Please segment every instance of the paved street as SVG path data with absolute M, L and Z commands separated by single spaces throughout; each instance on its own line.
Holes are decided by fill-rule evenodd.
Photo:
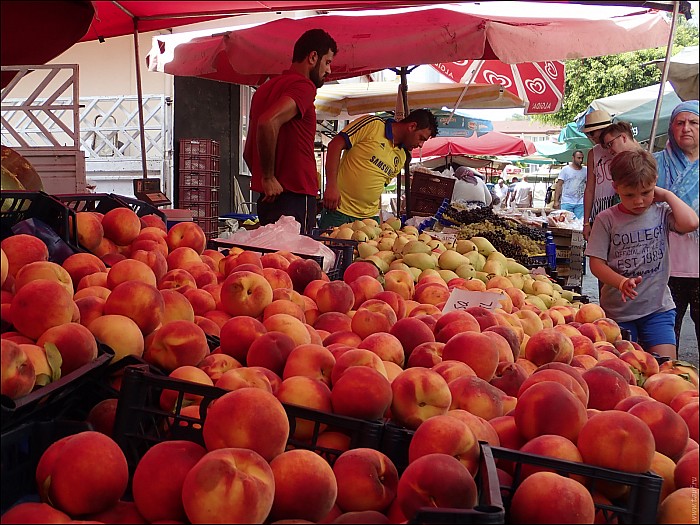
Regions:
M 681 339 L 679 347 L 679 358 L 698 366 L 699 362 L 698 345 L 694 330 L 694 325 L 688 310 L 684 318 L 681 334 Z M 598 303 L 598 293 L 597 280 L 591 273 L 587 267 L 583 280 L 582 293 L 590 298 L 591 302 Z

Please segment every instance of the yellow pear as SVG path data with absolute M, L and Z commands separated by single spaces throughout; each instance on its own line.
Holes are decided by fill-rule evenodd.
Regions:
M 510 270 L 507 276 L 511 283 L 513 287 L 517 288 L 521 290 L 523 289 L 524 283 L 524 278 L 522 274 L 520 273 L 510 273 Z
M 533 293 L 537 295 L 545 294 L 551 297 L 552 296 L 553 288 L 551 283 L 543 281 L 535 280 L 532 286 Z
M 396 254 L 393 251 L 389 250 L 386 250 L 382 251 L 378 251 L 376 254 L 377 257 L 379 257 L 387 263 L 387 265 L 392 262 L 396 258 Z
M 399 236 L 394 240 L 393 244 L 392 249 L 395 253 L 401 253 L 403 249 L 403 248 L 409 241 L 409 239 L 405 236 Z
M 534 279 L 525 279 L 523 285 L 522 290 L 527 294 L 533 294 L 534 292 L 533 287 L 533 283 L 536 282 Z
M 506 264 L 508 259 L 501 252 L 496 251 L 492 252 L 487 256 L 487 260 L 497 260 L 501 262 L 505 265 Z
M 527 304 L 531 304 L 543 311 L 548 309 L 544 302 L 539 296 L 530 294 L 526 296 L 525 303 Z
M 358 230 L 366 226 L 365 223 L 360 220 L 356 220 L 350 225 L 353 230 Z
M 439 269 L 438 273 L 446 283 L 453 279 L 458 278 L 460 277 L 453 271 L 451 270 Z
M 373 228 L 378 226 L 378 224 L 376 220 L 372 218 L 364 218 L 366 219 L 362 219 L 362 222 L 369 226 Z
M 393 250 L 393 248 L 395 241 L 393 238 L 389 237 L 384 237 L 379 240 L 377 244 L 377 248 L 380 250 Z
M 354 231 L 351 227 L 346 226 L 340 227 L 335 238 L 347 240 L 351 240 L 352 237 L 354 233 Z
M 547 310 L 548 309 L 553 305 L 553 298 L 550 296 L 546 294 L 537 294 L 537 297 L 540 298 L 545 305 Z
M 487 260 L 483 267 L 482 266 L 482 271 L 488 274 L 492 274 L 496 275 L 505 276 L 507 272 L 504 265 L 501 261 L 497 260 Z
M 359 230 L 355 230 L 351 236 L 351 240 L 362 242 L 366 242 L 369 238 L 365 231 Z
M 468 261 L 467 263 L 463 264 L 459 266 L 454 270 L 457 275 L 462 278 L 467 279 L 471 279 L 475 277 L 476 272 L 474 268 Z
M 443 252 L 448 249 L 447 248 L 441 241 L 434 239 L 427 243 L 431 250 L 439 250 Z
M 552 306 L 566 306 L 570 305 L 570 303 L 567 299 L 563 298 L 558 298 L 560 299 L 557 299 L 552 302 Z
M 422 273 L 422 270 L 418 268 L 409 266 L 409 270 L 415 282 L 417 283 L 421 273 Z
M 476 271 L 482 271 L 483 267 L 486 262 L 486 258 L 477 251 L 473 251 L 471 252 L 467 252 L 463 255 L 469 260 Z
M 465 239 L 460 239 L 456 241 L 455 248 L 459 253 L 464 254 L 471 251 L 477 251 L 477 247 L 471 240 Z
M 359 231 L 361 231 L 365 232 L 368 238 L 369 239 L 373 239 L 377 237 L 377 233 L 375 229 L 369 226 L 365 226 L 359 229 Z
M 412 234 L 416 236 L 416 239 L 419 234 L 418 230 L 417 228 L 413 226 L 407 225 L 402 228 L 403 232 L 408 234 Z
M 427 244 L 419 240 L 409 241 L 403 246 L 401 252 L 403 255 L 413 253 L 421 253 L 428 254 L 432 251 L 431 247 Z
M 421 241 L 425 242 L 426 244 L 433 240 L 433 238 L 428 234 L 424 232 L 423 232 L 418 235 L 418 240 Z
M 524 274 L 530 274 L 529 269 L 524 266 L 513 259 L 509 258 L 506 261 L 506 266 L 509 274 L 515 274 L 513 273 Z
M 409 271 L 410 267 L 402 261 L 404 260 L 402 259 L 396 259 L 390 263 L 389 266 L 389 270 L 400 270 Z
M 463 255 L 454 250 L 445 250 L 439 257 L 438 262 L 441 269 L 451 270 L 455 270 L 460 266 L 464 264 L 471 264 L 469 260 Z
M 370 245 L 367 243 L 360 243 L 357 247 L 360 258 L 366 258 L 379 252 L 378 248 Z
M 479 236 L 475 236 L 470 239 L 476 246 L 479 252 L 486 257 L 492 253 L 496 250 L 488 239 Z
M 574 300 L 574 295 L 573 291 L 569 290 L 562 290 L 560 293 L 562 298 L 570 302 Z
M 421 273 L 418 280 L 420 281 L 422 279 L 429 276 L 438 276 L 439 278 L 439 274 L 437 270 L 433 269 L 424 269 Z
M 386 273 L 389 269 L 389 264 L 381 258 L 376 255 L 372 255 L 363 260 L 365 260 L 374 263 L 377 267 L 381 273 Z
M 430 269 L 434 269 L 436 266 L 435 262 L 431 255 L 426 253 L 409 253 L 404 255 L 403 259 L 404 263 L 411 267 L 421 268 L 421 270 Z
M 484 283 L 484 285 L 487 283 L 489 278 L 487 273 L 486 273 L 482 271 L 476 271 L 475 274 L 475 278 L 478 279 Z

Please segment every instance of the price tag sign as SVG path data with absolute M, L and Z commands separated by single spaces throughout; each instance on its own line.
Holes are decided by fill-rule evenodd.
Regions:
M 442 312 L 445 313 L 455 310 L 463 310 L 471 306 L 479 306 L 491 310 L 500 307 L 500 300 L 506 299 L 505 295 L 501 293 L 489 292 L 482 292 L 466 290 L 458 288 L 454 288 L 450 296 L 446 302 Z
M 450 243 L 455 243 L 457 239 L 457 234 L 453 234 L 437 232 L 429 232 L 430 236 L 445 243 L 445 242 Z

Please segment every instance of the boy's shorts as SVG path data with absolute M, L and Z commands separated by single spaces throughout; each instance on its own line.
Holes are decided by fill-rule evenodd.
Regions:
M 645 349 L 658 345 L 667 344 L 676 345 L 676 340 L 674 328 L 675 324 L 675 308 L 667 311 L 654 313 L 638 319 L 630 321 L 618 323 L 620 327 L 629 330 L 631 334 L 631 340 L 639 343 Z

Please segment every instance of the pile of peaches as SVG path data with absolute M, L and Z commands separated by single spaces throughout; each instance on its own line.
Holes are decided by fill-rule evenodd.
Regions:
M 51 340 L 67 363 L 85 352 L 78 331 L 112 347 L 116 361 L 134 354 L 177 379 L 218 387 L 230 391 L 210 405 L 202 431 L 206 447 L 176 441 L 159 444 L 144 456 L 133 475 L 133 503 L 121 501 L 129 477 L 125 459 L 109 435 L 117 404 L 111 399 L 96 406 L 88 417 L 97 431 L 60 440 L 44 454 L 36 474 L 44 504 L 23 504 L 3 516 L 3 523 L 50 519 L 40 512 L 59 512 L 74 519 L 118 522 L 138 516 L 145 521 L 238 522 L 289 520 L 384 523 L 405 521 L 421 506 L 472 508 L 478 499 L 474 479 L 479 463 L 478 441 L 636 474 L 652 470 L 664 478 L 658 521 L 691 520 L 698 466 L 698 373 L 693 367 L 676 361 L 660 365 L 636 343 L 622 340 L 619 326 L 596 304 L 557 305 L 547 309 L 506 296 L 496 310 L 472 307 L 443 314 L 441 310 L 454 284 L 428 272 L 417 279 L 401 268 L 381 274 L 374 264 L 357 260 L 346 269 L 343 280 L 329 281 L 317 263 L 283 251 L 263 255 L 233 247 L 227 254 L 207 249 L 203 232 L 194 223 L 180 223 L 168 231 L 156 216 L 139 218 L 125 207 L 78 222 L 82 246 L 107 246 L 107 253 L 75 253 L 60 265 L 50 262 L 40 239 L 17 235 L 3 240 L 3 319 L 2 350 L 3 395 L 17 394 L 17 378 L 37 374 L 23 345 L 43 346 L 46 332 L 60 328 L 71 335 Z M 291 430 L 282 402 L 349 417 L 385 421 L 415 431 L 409 449 L 409 464 L 401 476 L 390 458 L 374 449 L 349 449 L 349 437 L 330 429 L 320 435 L 323 445 L 343 452 L 332 467 L 320 456 L 304 449 L 286 450 Z M 593 522 L 596 503 L 626 498 L 617 486 L 588 491 L 587 482 L 532 469 L 516 490 L 509 513 L 514 522 L 537 523 L 576 519 Z M 182 414 L 199 415 L 198 397 L 188 396 Z M 166 391 L 160 399 L 161 408 L 174 409 L 176 396 Z M 293 437 L 304 441 L 311 429 L 298 424 Z M 211 352 L 205 335 L 219 336 L 220 346 Z M 499 475 L 507 481 L 512 465 L 499 464 Z

